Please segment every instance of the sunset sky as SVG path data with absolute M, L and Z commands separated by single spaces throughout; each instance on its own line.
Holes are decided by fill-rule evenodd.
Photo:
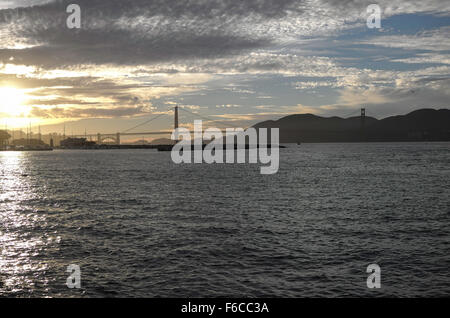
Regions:
M 236 125 L 247 126 L 262 120 L 279 118 L 292 113 L 311 113 L 327 116 L 345 116 L 364 106 L 371 116 L 384 117 L 395 114 L 403 114 L 418 108 L 448 108 L 450 97 L 450 2 L 439 0 L 402 1 L 282 0 L 205 0 L 199 1 L 161 0 L 72 0 L 68 1 L 34 0 L 0 0 L 0 126 L 17 127 L 41 124 L 43 132 L 62 132 L 63 121 L 73 133 L 123 131 L 155 115 L 170 111 L 176 104 L 203 115 Z M 367 5 L 377 3 L 382 9 L 381 29 L 369 29 L 366 24 Z M 81 6 L 82 29 L 68 29 L 66 8 L 71 2 Z M 141 130 L 167 130 L 173 122 L 171 116 L 166 116 Z M 192 122 L 194 118 L 180 112 L 182 122 Z

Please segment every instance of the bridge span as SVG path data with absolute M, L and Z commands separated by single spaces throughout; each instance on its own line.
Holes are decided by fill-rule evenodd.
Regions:
M 70 137 L 77 138 L 85 138 L 94 141 L 98 144 L 103 144 L 107 141 L 114 144 L 119 145 L 121 144 L 121 137 L 126 136 L 138 136 L 161 135 L 171 135 L 173 132 L 168 130 L 164 131 L 153 131 L 133 132 L 131 131 L 151 122 L 157 119 L 166 114 L 160 114 L 155 117 L 122 132 L 112 133 L 98 133 L 94 134 L 74 135 Z M 179 128 L 179 107 L 175 105 L 174 110 L 174 129 Z M 197 116 L 204 118 L 204 117 L 186 110 L 182 109 L 183 110 Z M 222 132 L 227 132 L 223 128 Z M 212 119 L 205 118 L 210 121 Z

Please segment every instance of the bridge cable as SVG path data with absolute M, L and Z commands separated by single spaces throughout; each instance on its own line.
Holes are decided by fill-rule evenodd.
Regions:
M 129 129 L 122 132 L 120 133 L 126 133 L 139 127 L 149 123 L 163 116 L 163 115 L 167 115 L 164 113 L 162 114 L 160 114 L 155 117 L 148 120 L 144 122 Z

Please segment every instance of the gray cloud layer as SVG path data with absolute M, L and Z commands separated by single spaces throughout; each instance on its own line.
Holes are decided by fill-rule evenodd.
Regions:
M 105 64 L 109 63 L 123 65 L 151 64 L 163 61 L 179 62 L 183 60 L 213 58 L 234 55 L 247 51 L 270 47 L 285 40 L 320 32 L 332 32 L 347 26 L 349 22 L 364 22 L 362 15 L 370 1 L 315 0 L 198 0 L 190 1 L 168 0 L 79 0 L 75 1 L 82 9 L 82 28 L 78 30 L 68 30 L 65 22 L 68 15 L 65 9 L 74 0 L 57 0 L 38 6 L 4 10 L 0 10 L 0 25 L 2 29 L 2 37 L 9 38 L 11 42 L 37 46 L 19 50 L 10 47 L 0 49 L 0 61 L 6 61 L 14 56 L 14 63 L 40 66 L 48 68 L 82 64 Z M 396 8 L 396 13 L 425 10 L 434 11 L 443 8 L 439 1 L 428 1 L 426 5 L 419 1 L 412 1 L 406 4 L 399 1 L 388 1 L 385 15 Z M 17 5 L 26 4 L 41 4 L 43 1 L 14 1 Z
M 165 61 L 175 61 L 183 59 L 217 57 L 235 54 L 250 49 L 265 47 L 271 43 L 271 39 L 262 35 L 250 36 L 241 30 L 242 24 L 250 21 L 256 25 L 268 19 L 279 19 L 286 15 L 287 10 L 299 10 L 297 2 L 292 0 L 272 1 L 265 0 L 235 1 L 194 1 L 190 2 L 178 1 L 123 1 L 77 0 L 82 9 L 82 30 L 71 30 L 65 27 L 66 17 L 65 8 L 72 1 L 57 1 L 38 7 L 0 11 L 0 25 L 7 28 L 10 37 L 16 40 L 23 40 L 25 44 L 38 46 L 19 50 L 3 48 L 0 52 L 0 60 L 6 61 L 13 55 L 14 62 L 42 66 L 47 68 L 89 63 L 98 64 L 111 63 L 124 65 L 144 64 Z

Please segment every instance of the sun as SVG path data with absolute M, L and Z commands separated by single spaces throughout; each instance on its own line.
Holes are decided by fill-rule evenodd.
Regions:
M 22 90 L 12 87 L 0 87 L 0 117 L 12 118 L 23 117 L 28 116 L 28 108 L 24 104 L 27 99 L 26 94 Z

